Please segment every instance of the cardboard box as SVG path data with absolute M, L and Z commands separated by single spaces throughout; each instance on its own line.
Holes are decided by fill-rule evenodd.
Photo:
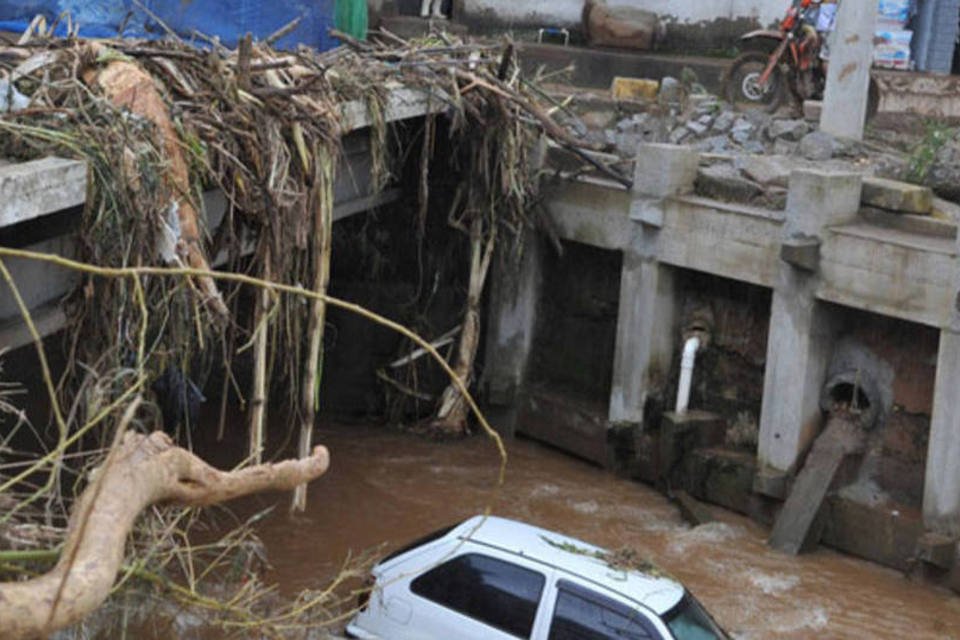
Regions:
M 909 69 L 911 65 L 911 46 L 913 31 L 909 30 L 889 31 L 878 30 L 875 37 L 874 58 L 874 64 L 879 67 L 904 70 Z
M 910 0 L 878 0 L 878 22 L 894 23 L 902 25 L 906 24 L 910 17 Z

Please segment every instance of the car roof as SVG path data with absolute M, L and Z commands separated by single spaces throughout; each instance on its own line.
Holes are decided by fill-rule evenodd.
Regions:
M 679 603 L 684 594 L 684 587 L 679 582 L 658 573 L 652 565 L 649 571 L 612 567 L 606 559 L 610 552 L 581 540 L 521 522 L 499 517 L 482 515 L 473 517 L 456 527 L 447 535 L 447 539 L 460 539 L 522 556 L 597 584 L 647 607 L 661 616 Z

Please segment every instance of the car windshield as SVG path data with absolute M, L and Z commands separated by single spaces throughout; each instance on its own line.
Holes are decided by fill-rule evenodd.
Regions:
M 676 640 L 727 640 L 729 636 L 716 624 L 700 604 L 695 600 L 691 594 L 687 593 L 678 605 L 665 616 L 666 623 Z

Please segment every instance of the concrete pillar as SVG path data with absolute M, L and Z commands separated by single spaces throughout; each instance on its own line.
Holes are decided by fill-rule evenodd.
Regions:
M 761 468 L 771 472 L 788 473 L 793 471 L 798 458 L 818 432 L 822 421 L 819 400 L 831 354 L 833 333 L 828 312 L 814 298 L 816 283 L 812 275 L 794 272 L 793 267 L 784 267 L 772 303 L 759 438 L 758 455 Z
M 955 267 L 955 286 L 958 292 L 947 326 L 941 329 L 925 475 L 923 510 L 924 524 L 932 531 L 954 537 L 960 536 L 960 394 L 958 390 L 960 386 L 960 259 Z M 958 250 L 960 250 L 960 238 L 958 238 Z
M 794 470 L 799 457 L 819 431 L 822 420 L 819 404 L 820 393 L 832 353 L 834 328 L 829 312 L 815 297 L 818 281 L 819 243 L 825 228 L 855 218 L 859 209 L 862 184 L 859 174 L 798 170 L 791 175 L 781 255 L 791 262 L 782 262 L 772 304 L 758 450 L 761 472 L 756 490 L 776 496 L 782 492 L 782 476 Z M 797 259 L 796 251 L 804 255 Z
M 667 198 L 692 191 L 699 162 L 699 155 L 687 148 L 663 144 L 645 144 L 638 149 L 630 218 L 635 222 L 633 238 L 624 252 L 609 417 L 612 425 L 641 424 L 647 398 L 662 389 L 669 374 L 676 336 L 674 270 L 658 262 L 660 234 Z
M 866 113 L 870 72 L 873 58 L 873 41 L 875 33 L 877 10 L 877 0 L 843 0 L 839 5 L 835 31 L 830 37 L 830 58 L 821 121 L 821 130 L 837 136 L 858 139 L 862 139 Z
M 669 375 L 675 339 L 674 273 L 672 268 L 660 265 L 656 260 L 632 249 L 624 253 L 612 384 L 608 418 L 612 424 L 641 424 L 647 397 L 663 388 Z
M 533 233 L 527 233 L 522 246 L 522 253 L 498 253 L 494 261 L 489 300 L 485 357 L 485 367 L 481 383 L 492 425 L 505 435 L 512 436 L 516 428 L 517 403 L 526 378 L 533 342 L 542 278 L 542 251 L 540 239 Z
M 935 383 L 935 387 L 926 465 L 923 510 L 924 521 L 926 528 L 952 536 L 960 536 L 960 392 L 960 323 L 955 322 L 941 331 Z

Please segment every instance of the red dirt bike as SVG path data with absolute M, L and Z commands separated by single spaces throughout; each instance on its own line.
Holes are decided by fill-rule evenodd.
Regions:
M 743 35 L 740 40 L 747 51 L 734 60 L 725 76 L 724 89 L 726 99 L 737 108 L 761 108 L 771 113 L 778 109 L 789 92 L 800 105 L 806 100 L 822 100 L 826 83 L 826 65 L 820 54 L 824 44 L 821 36 L 814 27 L 819 4 L 809 0 L 795 0 L 777 30 L 756 30 Z M 867 119 L 871 119 L 876 113 L 879 103 L 879 92 L 875 81 L 871 78 L 869 88 Z

